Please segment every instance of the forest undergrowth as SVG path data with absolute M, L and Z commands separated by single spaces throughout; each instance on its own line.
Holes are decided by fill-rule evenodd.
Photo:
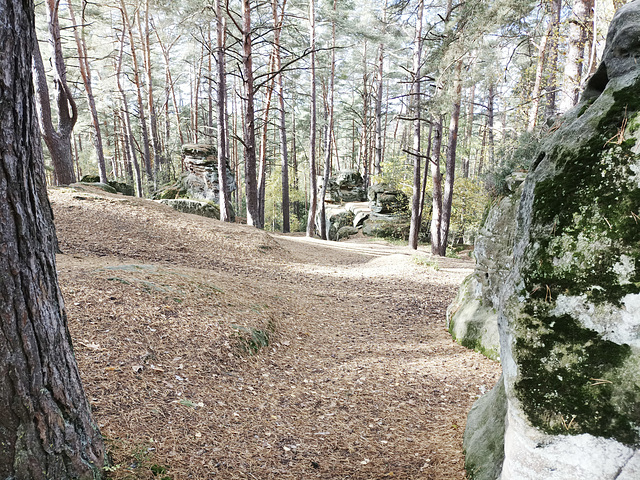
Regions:
M 56 260 L 75 350 L 86 392 L 110 452 L 109 478 L 116 479 L 465 479 L 462 443 L 466 414 L 479 394 L 491 388 L 499 376 L 499 365 L 454 343 L 445 328 L 445 310 L 473 265 L 470 259 L 431 258 L 426 249 L 414 250 L 361 236 L 345 242 L 324 242 L 295 235 L 270 235 L 253 228 L 179 213 L 157 203 L 83 187 L 50 189 L 61 251 Z

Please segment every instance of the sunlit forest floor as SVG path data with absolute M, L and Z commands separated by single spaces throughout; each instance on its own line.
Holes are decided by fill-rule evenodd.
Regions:
M 271 235 L 253 228 L 179 213 L 151 201 L 112 195 L 93 189 L 52 188 L 50 192 L 62 254 L 58 255 L 58 271 L 68 313 L 70 329 L 86 392 L 111 456 L 109 479 L 464 479 L 462 440 L 467 411 L 480 393 L 491 388 L 499 376 L 499 365 L 454 343 L 445 328 L 445 310 L 473 265 L 470 259 L 431 259 L 426 248 L 415 253 L 404 247 L 362 237 L 339 243 L 307 239 L 300 235 Z

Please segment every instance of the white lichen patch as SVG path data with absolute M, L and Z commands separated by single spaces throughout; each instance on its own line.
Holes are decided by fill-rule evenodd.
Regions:
M 630 164 L 629 166 L 632 171 L 634 174 L 629 177 L 629 181 L 633 183 L 632 184 L 638 188 L 640 188 L 640 159 L 639 159 L 635 162 Z
M 550 311 L 551 315 L 557 316 L 568 315 L 578 321 L 584 327 L 598 332 L 604 339 L 620 345 L 627 344 L 631 346 L 640 348 L 640 294 L 628 294 L 622 300 L 623 309 L 607 303 L 596 305 L 588 301 L 585 294 L 576 296 L 559 295 L 554 309 Z
M 618 283 L 621 285 L 627 285 L 631 283 L 630 279 L 632 278 L 635 273 L 635 263 L 634 259 L 628 256 L 623 254 L 620 259 L 620 261 L 613 266 L 613 270 L 618 276 Z

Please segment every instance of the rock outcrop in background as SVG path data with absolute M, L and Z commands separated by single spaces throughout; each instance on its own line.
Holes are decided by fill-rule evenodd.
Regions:
M 185 173 L 173 184 L 164 187 L 157 192 L 154 198 L 180 211 L 219 219 L 219 185 L 217 151 L 215 146 L 207 144 L 186 144 L 181 147 L 184 158 Z M 227 182 L 231 193 L 237 189 L 235 177 L 227 163 L 226 170 Z M 232 210 L 231 214 L 232 220 L 236 217 Z
M 366 192 L 363 179 L 359 172 L 349 170 L 340 172 L 329 180 L 325 197 L 325 207 L 329 240 L 336 240 L 344 239 L 361 231 L 366 235 L 373 236 L 392 236 L 407 237 L 409 232 L 408 203 L 408 198 L 402 191 L 390 189 L 386 184 L 372 185 Z M 317 230 L 320 230 L 320 208 L 318 208 L 315 221 Z M 319 189 L 323 188 L 320 180 Z
M 640 478 L 640 43 L 640 0 L 636 0 L 620 8 L 611 24 L 602 65 L 591 79 L 579 105 L 556 121 L 540 148 L 525 182 L 518 209 L 512 266 L 498 297 L 498 318 L 503 379 L 489 397 L 481 399 L 470 413 L 465 439 L 468 472 L 473 479 L 594 479 L 628 480 Z M 506 410 L 504 425 L 494 419 Z

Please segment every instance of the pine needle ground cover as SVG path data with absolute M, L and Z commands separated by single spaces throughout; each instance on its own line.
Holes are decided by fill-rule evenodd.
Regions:
M 493 386 L 499 375 L 499 365 L 454 343 L 445 329 L 445 310 L 473 265 L 469 259 L 431 259 L 424 250 L 417 253 L 427 259 L 419 262 L 407 248 L 362 238 L 328 243 L 297 236 L 274 236 L 249 227 L 179 213 L 154 202 L 105 193 L 86 187 L 50 190 L 62 254 L 56 259 L 72 337 L 86 392 L 111 454 L 108 476 L 113 479 L 409 479 L 464 479 L 462 437 L 467 413 L 476 397 Z

